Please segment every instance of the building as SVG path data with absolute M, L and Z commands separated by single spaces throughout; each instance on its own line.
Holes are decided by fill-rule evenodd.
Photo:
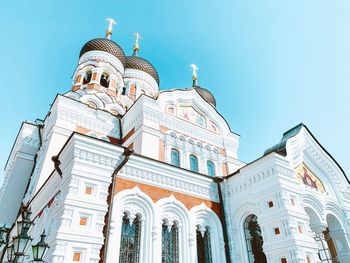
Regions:
M 0 221 L 4 226 L 0 241 L 1 255 L 3 262 L 28 262 L 36 258 L 29 247 L 38 243 L 44 231 L 43 240 L 50 246 L 44 258 L 47 262 L 57 263 L 78 262 L 96 263 L 101 262 L 199 263 L 236 262 L 283 263 L 350 262 L 350 185 L 345 173 L 304 124 L 300 124 L 284 133 L 280 142 L 268 150 L 258 159 L 246 165 L 238 159 L 239 135 L 233 132 L 224 118 L 216 109 L 216 100 L 208 90 L 198 85 L 196 68 L 194 64 L 192 87 L 159 91 L 160 79 L 156 70 L 150 62 L 139 56 L 139 35 L 137 34 L 132 56 L 126 56 L 122 48 L 111 39 L 113 19 L 110 24 L 105 37 L 90 40 L 82 47 L 71 90 L 65 94 L 56 96 L 48 113 L 43 121 L 23 122 L 6 165 L 4 182 L 0 194 Z

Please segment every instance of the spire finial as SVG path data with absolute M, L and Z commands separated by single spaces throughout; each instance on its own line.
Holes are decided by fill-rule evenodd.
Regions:
M 193 86 L 197 86 L 197 78 L 198 80 L 197 75 L 198 68 L 195 64 L 191 64 L 190 67 L 192 68 L 193 76 L 192 75 L 193 85 L 191 86 L 195 87 Z
M 134 33 L 135 37 L 135 40 L 133 50 L 133 56 L 138 56 L 139 46 L 139 40 L 144 38 L 139 34 L 141 33 Z
M 108 27 L 106 31 L 106 35 L 105 38 L 110 39 L 111 39 L 112 32 L 113 30 L 113 26 L 117 24 L 115 20 L 112 18 L 108 18 L 106 19 L 109 23 Z

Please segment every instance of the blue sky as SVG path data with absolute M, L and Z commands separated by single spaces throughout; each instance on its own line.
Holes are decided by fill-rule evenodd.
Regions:
M 74 1 L 2 0 L 0 11 L 1 88 L 2 92 L 1 118 L 0 164 L 3 168 L 22 121 L 44 118 L 56 94 L 68 91 L 71 86 L 71 77 L 77 64 L 80 49 L 88 39 L 105 36 L 106 17 L 114 17 L 118 22 L 112 38 L 123 47 L 126 53 L 131 54 L 134 31 L 143 34 L 140 55 L 152 62 L 159 72 L 162 89 L 191 86 L 191 73 L 190 64 L 197 63 L 200 85 L 212 91 L 216 98 L 219 111 L 225 116 L 233 130 L 242 136 L 239 154 L 241 160 L 248 162 L 262 155 L 263 151 L 279 141 L 283 132 L 301 122 L 306 124 L 324 147 L 335 157 L 346 172 L 350 175 L 349 141 L 347 137 L 350 133 L 350 15 L 350 1 L 296 0 L 292 1 L 270 0 L 229 0 L 207 1 L 202 0 L 152 1 Z

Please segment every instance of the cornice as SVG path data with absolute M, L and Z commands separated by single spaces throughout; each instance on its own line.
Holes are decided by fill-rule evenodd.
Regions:
M 58 96 L 58 99 L 56 99 L 52 108 L 51 113 L 45 123 L 45 137 L 52 126 L 56 125 L 72 131 L 78 126 L 97 132 L 101 134 L 109 135 L 114 137 L 119 138 L 119 126 L 118 128 L 119 123 L 115 121 L 115 117 L 114 117 L 108 113 L 95 110 L 90 108 L 86 105 L 64 96 Z
M 114 67 L 117 72 L 118 70 L 118 73 L 123 75 L 124 73 L 124 67 L 120 60 L 115 57 L 107 52 L 101 51 L 89 51 L 82 55 L 80 59 L 79 58 L 79 63 L 78 67 L 76 71 L 80 69 L 86 65 L 82 65 L 87 62 L 91 63 L 94 61 L 99 61 L 95 64 L 97 65 L 102 62 L 107 63 Z
M 145 72 L 140 70 L 127 68 L 126 67 L 124 77 L 124 81 L 126 81 L 131 80 L 129 81 L 137 80 L 144 81 L 149 87 L 153 89 L 153 94 L 149 94 L 151 95 L 155 95 L 156 92 L 158 92 L 159 88 L 157 83 L 152 76 Z
M 265 181 L 273 177 L 275 177 L 277 181 L 279 176 L 282 176 L 286 178 L 295 178 L 295 173 L 293 169 L 289 168 L 289 163 L 283 157 L 273 153 L 273 154 L 266 156 L 261 159 L 256 163 L 249 164 L 241 169 L 239 173 L 231 177 L 225 181 L 225 186 L 226 184 L 224 195 L 229 198 L 232 197 L 234 200 L 234 196 L 238 194 L 247 193 L 253 191 L 257 191 L 257 189 L 262 189 L 261 186 L 257 188 L 257 185 L 261 185 Z
M 192 174 L 186 171 L 181 171 L 173 167 L 168 167 L 168 165 L 152 160 L 141 159 L 143 158 L 141 157 L 136 158 L 132 155 L 129 161 L 120 172 L 120 177 L 126 179 L 131 180 L 145 184 L 182 193 L 193 196 L 196 196 L 208 200 L 219 202 L 219 199 L 216 185 L 214 181 L 201 176 Z
M 179 120 L 172 116 L 167 115 L 164 113 L 151 108 L 146 105 L 143 105 L 143 110 L 136 111 L 136 114 L 130 116 L 127 114 L 129 118 L 127 121 L 124 121 L 123 132 L 127 132 L 138 124 L 141 123 L 144 118 L 155 122 L 169 129 L 180 132 L 187 135 L 191 134 L 191 137 L 205 141 L 209 142 L 221 148 L 224 146 L 230 150 L 237 152 L 238 148 L 238 143 L 227 139 L 223 139 L 222 137 L 218 136 L 213 136 L 212 132 L 205 130 L 193 124 L 191 124 L 182 120 Z

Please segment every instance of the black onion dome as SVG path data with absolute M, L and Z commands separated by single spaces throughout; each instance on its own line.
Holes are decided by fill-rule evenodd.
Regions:
M 106 38 L 97 38 L 89 41 L 84 45 L 80 52 L 79 58 L 80 57 L 84 54 L 90 51 L 103 51 L 109 53 L 113 55 L 119 59 L 125 68 L 126 62 L 125 54 L 123 50 L 118 44 L 111 40 Z
M 206 89 L 201 87 L 197 85 L 193 86 L 193 87 L 200 96 L 207 102 L 211 104 L 216 107 L 216 100 L 212 93 Z
M 145 72 L 146 73 L 147 73 L 153 77 L 159 86 L 159 84 L 160 82 L 158 73 L 152 64 L 146 60 L 137 56 L 127 56 L 126 59 L 126 68 L 135 69 L 137 69 Z

